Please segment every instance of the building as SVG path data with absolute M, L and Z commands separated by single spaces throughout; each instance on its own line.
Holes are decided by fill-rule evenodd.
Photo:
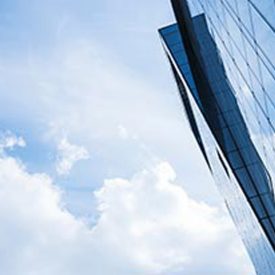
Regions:
M 216 43 L 209 30 L 205 14 L 200 14 L 192 17 L 188 3 L 184 0 L 171 0 L 177 23 L 170 25 L 159 30 L 164 48 L 172 69 L 191 129 L 220 191 L 245 245 L 255 267 L 257 274 L 275 274 L 275 206 L 272 173 L 263 160 L 262 156 L 253 141 L 239 105 L 235 96 L 235 91 L 227 74 L 223 61 Z

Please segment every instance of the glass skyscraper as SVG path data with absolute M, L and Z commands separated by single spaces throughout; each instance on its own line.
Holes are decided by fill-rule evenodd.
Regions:
M 213 28 L 221 29 L 221 24 L 226 22 L 214 22 L 205 8 L 206 2 L 217 4 L 218 0 L 212 1 L 199 1 L 204 12 L 194 16 L 192 12 L 193 6 L 185 0 L 171 0 L 177 22 L 159 30 L 164 48 L 172 69 L 191 129 L 213 176 L 246 247 L 258 274 L 275 274 L 275 208 L 273 174 L 264 156 L 265 151 L 258 147 L 251 136 L 251 130 L 248 125 L 248 121 L 244 115 L 244 111 L 236 96 L 236 89 L 233 84 L 232 71 L 238 76 L 244 73 L 240 66 L 240 70 L 229 68 L 229 59 L 223 58 L 220 46 L 215 40 L 215 32 Z M 259 66 L 258 71 L 262 73 L 260 55 L 254 51 L 259 62 L 255 65 Z M 268 103 L 263 108 L 264 114 L 261 114 L 271 122 L 270 117 L 267 117 Z M 230 48 L 229 53 L 233 54 L 233 46 L 224 42 L 225 46 Z M 247 60 L 246 66 L 252 70 L 251 60 Z M 233 62 L 237 66 L 240 59 L 234 57 Z M 252 72 L 249 72 L 247 81 L 252 81 Z M 225 35 L 233 37 L 234 32 L 230 34 L 230 27 Z M 255 50 L 257 46 L 258 41 L 254 39 Z M 262 117 L 260 115 L 256 118 L 261 122 Z M 212 22 L 212 30 L 207 26 Z M 254 100 L 258 99 L 255 91 L 253 91 L 255 96 Z M 248 88 L 244 86 L 239 88 L 244 90 Z M 263 76 L 259 75 L 260 80 L 263 81 Z M 230 0 L 221 0 L 222 3 L 226 2 Z M 251 57 L 247 53 L 247 59 Z M 260 101 L 258 106 L 262 106 Z

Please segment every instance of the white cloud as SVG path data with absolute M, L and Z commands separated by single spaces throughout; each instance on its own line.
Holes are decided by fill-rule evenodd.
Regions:
M 236 246 L 242 252 L 242 247 L 236 239 L 235 232 L 229 220 L 222 215 L 217 209 L 191 199 L 182 188 L 173 183 L 175 179 L 175 173 L 168 163 L 163 163 L 154 168 L 136 174 L 131 180 L 119 179 L 106 180 L 103 187 L 96 192 L 100 217 L 95 227 L 91 228 L 68 212 L 62 204 L 62 193 L 53 184 L 50 178 L 44 174 L 30 174 L 18 163 L 13 158 L 3 157 L 0 161 L 0 265 L 2 274 L 21 275 L 29 274 L 50 275 L 110 275 L 117 274 L 121 275 L 138 274 L 144 275 L 161 274 L 173 274 L 174 270 L 182 269 L 182 274 L 205 274 L 213 265 L 218 274 L 253 274 L 247 265 L 248 261 L 244 253 L 236 253 Z
M 162 163 L 151 170 L 146 170 L 134 176 L 131 180 L 117 179 L 107 180 L 101 190 L 96 193 L 101 211 L 101 217 L 95 231 L 104 232 L 108 228 L 112 228 L 112 233 L 107 242 L 111 242 L 121 247 L 126 255 L 131 258 L 143 268 L 143 274 L 171 274 L 172 270 L 182 269 L 182 274 L 192 274 L 196 270 L 200 274 L 212 265 L 223 274 L 252 274 L 245 262 L 243 253 L 240 257 L 235 253 L 238 246 L 240 251 L 244 250 L 236 240 L 233 225 L 227 216 L 216 208 L 209 206 L 202 202 L 197 202 L 190 198 L 182 188 L 174 183 L 176 175 L 169 163 Z M 216 257 L 222 258 L 217 264 Z
M 89 154 L 87 150 L 82 146 L 74 145 L 76 144 L 72 144 L 66 139 L 68 138 L 62 138 L 57 147 L 58 152 L 56 166 L 56 170 L 59 175 L 65 175 L 69 174 L 69 173 L 77 161 L 84 160 L 89 158 Z
M 5 149 L 13 150 L 12 149 L 17 146 L 20 147 L 24 147 L 26 146 L 26 142 L 25 141 L 22 137 L 14 135 L 14 134 L 8 131 L 0 134 L 0 152 L 2 152 L 2 154 Z
M 119 137 L 123 139 L 127 139 L 129 138 L 129 134 L 127 130 L 124 126 L 120 125 L 118 127 L 118 133 Z

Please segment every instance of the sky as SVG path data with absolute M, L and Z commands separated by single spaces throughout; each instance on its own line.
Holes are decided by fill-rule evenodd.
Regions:
M 254 274 L 253 268 L 248 257 L 188 126 L 172 75 L 158 36 L 157 29 L 174 21 L 169 0 L 134 1 L 80 0 L 3 0 L 0 4 L 0 231 L 0 263 L 2 275 L 27 275 L 31 274 L 48 275 L 120 275 L 237 274 Z

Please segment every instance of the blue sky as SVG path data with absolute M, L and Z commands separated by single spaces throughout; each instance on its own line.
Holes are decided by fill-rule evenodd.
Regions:
M 0 238 L 3 245 L 0 251 L 0 264 L 6 274 L 91 274 L 96 275 L 165 274 L 254 274 L 248 257 L 225 209 L 208 170 L 189 130 L 168 63 L 161 47 L 157 29 L 174 21 L 169 1 L 127 1 L 123 0 L 111 1 L 11 0 L 0 2 L 0 111 L 1 130 L 0 185 L 0 219 L 1 223 Z

